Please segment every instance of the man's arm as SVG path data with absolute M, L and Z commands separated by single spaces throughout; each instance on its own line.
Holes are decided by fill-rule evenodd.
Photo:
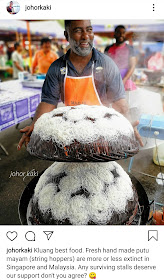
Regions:
M 114 62 L 110 60 L 110 64 L 107 69 L 106 67 L 107 73 L 107 81 L 108 85 L 107 90 L 107 94 L 109 98 L 109 104 L 112 104 L 112 107 L 116 110 L 122 114 L 127 118 L 128 118 L 128 112 L 129 110 L 128 105 L 125 98 L 125 92 L 123 84 L 120 73 L 117 67 Z M 135 135 L 141 146 L 143 146 L 143 144 L 142 139 L 137 130 L 136 126 L 137 126 L 139 122 L 137 120 L 133 125 Z
M 117 101 L 112 103 L 112 108 L 113 108 L 122 114 L 128 119 L 128 112 L 129 110 L 128 105 L 125 99 L 121 99 Z M 142 147 L 144 146 L 143 143 L 142 139 L 137 129 L 137 127 L 139 123 L 138 119 L 137 121 L 136 121 L 133 123 L 132 124 L 134 131 L 134 133 L 136 138 L 139 142 L 140 146 Z
M 19 65 L 20 64 L 16 61 L 14 61 L 14 64 L 18 70 L 23 71 L 25 70 Z
M 109 55 L 108 52 L 111 46 L 112 45 L 110 45 L 106 47 L 104 51 L 104 54 Z
M 126 118 L 128 115 L 128 105 L 125 99 L 120 99 L 112 103 L 112 107 L 117 111 L 124 115 Z
M 132 75 L 135 69 L 136 63 L 137 63 L 136 56 L 135 58 L 134 56 L 130 58 L 129 67 L 128 71 L 123 79 L 123 83 L 125 84 L 125 83 Z
M 51 65 L 47 73 L 45 81 L 43 85 L 42 92 L 41 102 L 38 106 L 36 110 L 35 115 L 33 121 L 30 126 L 25 127 L 25 128 L 20 130 L 21 133 L 24 133 L 18 145 L 18 150 L 20 150 L 24 142 L 26 147 L 29 141 L 30 141 L 30 137 L 34 127 L 34 125 L 38 118 L 43 114 L 51 111 L 56 108 L 59 101 L 60 96 L 61 92 L 60 87 L 60 71 L 61 65 L 60 67 L 59 61 L 54 61 Z
M 19 151 L 24 143 L 26 147 L 28 143 L 29 143 L 31 134 L 34 128 L 34 125 L 38 118 L 43 114 L 51 111 L 57 107 L 56 105 L 49 104 L 45 102 L 41 102 L 38 106 L 36 110 L 34 118 L 30 126 L 28 126 L 20 130 L 21 134 L 22 132 L 23 134 L 18 144 L 17 149 L 17 151 L 18 149 Z

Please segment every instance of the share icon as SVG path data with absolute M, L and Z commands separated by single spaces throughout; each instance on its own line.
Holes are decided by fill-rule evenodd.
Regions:
M 47 237 L 47 240 L 51 240 L 50 239 L 54 231 L 43 231 Z

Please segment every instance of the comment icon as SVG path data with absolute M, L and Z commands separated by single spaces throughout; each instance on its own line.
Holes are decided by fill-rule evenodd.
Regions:
M 27 241 L 35 241 L 35 233 L 32 231 L 28 231 L 27 233 L 26 231 L 25 237 Z

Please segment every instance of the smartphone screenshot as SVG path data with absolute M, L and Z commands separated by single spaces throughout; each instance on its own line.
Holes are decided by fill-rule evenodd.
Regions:
M 0 0 L 1 7 L 0 12 L 0 256 L 2 280 L 11 279 L 115 279 L 122 278 L 138 280 L 147 277 L 152 280 L 156 277 L 163 278 L 164 222 L 164 17 L 163 13 L 164 5 L 162 0 L 114 1 L 74 1 L 31 0 L 5 1 Z

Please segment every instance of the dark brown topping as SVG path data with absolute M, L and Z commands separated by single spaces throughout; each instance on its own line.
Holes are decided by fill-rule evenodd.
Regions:
M 117 173 L 116 169 L 114 169 L 110 172 L 113 174 L 114 178 L 117 178 L 121 176 Z
M 104 118 L 110 118 L 114 115 L 112 114 L 106 113 L 104 116 Z
M 93 118 L 86 117 L 85 120 L 89 120 L 93 122 L 93 124 L 96 120 L 97 119 Z
M 53 115 L 53 117 L 62 117 L 63 115 L 63 113 L 61 113 Z
M 106 192 L 109 186 L 109 184 L 105 183 L 104 186 L 103 190 L 105 191 L 103 192 Z
M 65 172 L 62 173 L 57 175 L 52 178 L 52 182 L 56 184 L 58 186 L 60 182 L 60 181 L 63 177 L 67 176 Z M 58 187 L 59 190 L 57 190 L 58 193 L 60 190 Z
M 82 187 L 81 186 L 80 190 L 76 191 L 76 192 L 71 194 L 71 197 L 73 197 L 78 195 L 82 195 L 86 197 L 87 199 L 90 195 L 90 194 L 87 189 L 86 189 Z

